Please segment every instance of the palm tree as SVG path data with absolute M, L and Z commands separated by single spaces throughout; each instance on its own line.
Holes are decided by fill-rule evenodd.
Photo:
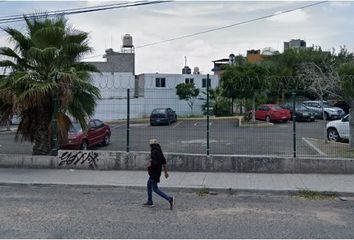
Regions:
M 96 100 L 100 98 L 99 89 L 90 84 L 90 73 L 99 71 L 92 65 L 78 61 L 91 50 L 88 44 L 88 34 L 84 32 L 68 27 L 65 17 L 40 17 L 36 15 L 28 15 L 24 18 L 26 25 L 26 29 L 24 33 L 12 28 L 3 29 L 9 36 L 14 47 L 0 47 L 0 54 L 5 60 L 0 61 L 0 68 L 5 69 L 4 74 L 0 76 L 0 99 L 3 122 L 14 114 L 20 115 L 21 119 L 16 135 L 16 140 L 20 139 L 33 142 L 33 155 L 45 155 L 49 153 L 51 148 L 50 138 L 51 134 L 51 120 L 54 115 L 58 124 L 57 133 L 59 137 L 59 143 L 66 139 L 70 122 L 69 115 L 86 127 L 86 121 L 94 112 Z M 54 105 L 58 105 L 58 110 L 54 112 Z

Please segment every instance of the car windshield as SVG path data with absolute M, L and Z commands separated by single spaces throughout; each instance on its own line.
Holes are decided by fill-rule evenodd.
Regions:
M 82 132 L 82 128 L 80 124 L 78 123 L 72 123 L 69 130 L 69 133 L 78 133 Z
M 295 106 L 296 110 L 308 110 L 308 108 L 302 104 L 298 104 Z
M 332 107 L 329 103 L 325 102 L 323 103 L 323 107 L 327 108 L 331 108 Z
M 151 113 L 156 114 L 164 114 L 165 113 L 165 109 L 156 109 Z
M 282 110 L 283 108 L 278 105 L 274 105 L 273 104 L 272 109 L 277 110 Z

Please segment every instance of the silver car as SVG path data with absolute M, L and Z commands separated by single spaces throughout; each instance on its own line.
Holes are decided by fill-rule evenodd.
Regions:
M 325 116 L 326 119 L 329 120 L 340 119 L 345 116 L 345 114 L 344 110 L 338 107 L 334 107 L 330 105 L 327 101 L 323 101 L 323 108 Z M 318 116 L 318 118 L 323 118 L 321 105 L 321 101 L 304 101 L 303 103 L 306 107 L 315 112 L 316 112 L 316 116 Z

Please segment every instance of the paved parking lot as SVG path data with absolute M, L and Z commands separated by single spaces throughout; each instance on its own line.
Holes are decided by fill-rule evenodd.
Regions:
M 277 155 L 288 156 L 292 155 L 293 147 L 293 143 L 292 122 L 284 123 L 276 123 L 272 126 L 266 127 L 236 127 L 235 120 L 229 119 L 225 120 L 215 119 L 210 119 L 210 154 L 239 154 L 262 155 Z M 206 120 L 181 120 L 169 126 L 151 126 L 147 123 L 137 123 L 131 124 L 130 151 L 149 151 L 148 140 L 151 138 L 157 138 L 166 152 L 198 153 L 202 154 L 206 153 L 206 139 L 207 133 Z M 323 135 L 324 121 L 316 121 L 314 122 L 297 122 L 297 134 L 296 139 L 298 155 L 319 155 L 316 151 L 303 141 L 302 137 L 323 139 Z M 14 133 L 0 133 L 0 153 L 7 153 L 30 154 L 32 147 L 30 143 L 14 142 Z M 126 151 L 126 125 L 123 123 L 110 124 L 112 132 L 111 145 L 104 147 L 97 147 L 94 149 L 103 150 L 113 150 Z

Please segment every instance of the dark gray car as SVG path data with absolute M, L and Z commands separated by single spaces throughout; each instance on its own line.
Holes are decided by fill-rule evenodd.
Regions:
M 153 126 L 161 124 L 165 124 L 169 125 L 173 122 L 176 122 L 177 120 L 177 115 L 175 111 L 174 111 L 170 108 L 157 108 L 153 110 L 150 116 L 150 125 Z
M 305 105 L 297 103 L 295 105 L 295 111 L 296 121 L 314 121 L 315 119 L 315 113 L 308 109 Z M 293 104 L 291 103 L 285 103 L 285 104 L 281 106 L 281 107 L 289 110 L 292 115 L 293 111 Z

